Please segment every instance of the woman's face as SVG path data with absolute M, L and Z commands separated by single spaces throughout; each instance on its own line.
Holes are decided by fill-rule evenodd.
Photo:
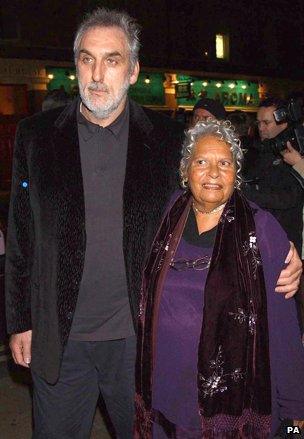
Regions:
M 234 189 L 234 185 L 236 178 L 236 170 L 229 144 L 210 134 L 200 138 L 196 144 L 188 167 L 188 183 L 197 207 L 203 210 L 209 211 L 226 202 L 231 195 Z

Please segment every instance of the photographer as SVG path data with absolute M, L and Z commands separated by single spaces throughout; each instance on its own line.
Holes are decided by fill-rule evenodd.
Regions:
M 290 240 L 293 241 L 300 255 L 301 254 L 302 242 L 302 233 L 303 223 L 302 212 L 304 197 L 304 192 L 298 180 L 292 173 L 292 169 L 288 164 L 284 162 L 280 153 L 273 146 L 272 139 L 276 138 L 288 127 L 288 123 L 284 121 L 277 123 L 274 117 L 274 112 L 279 108 L 286 107 L 286 103 L 281 100 L 273 98 L 269 98 L 260 103 L 257 115 L 257 123 L 260 139 L 255 145 L 255 149 L 251 153 L 245 155 L 245 159 L 243 175 L 244 183 L 244 191 L 249 199 L 273 214 L 285 230 Z
M 288 108 L 286 103 L 278 99 L 268 98 L 260 104 L 257 114 L 257 124 L 260 137 L 244 157 L 243 177 L 244 185 L 243 191 L 249 199 L 272 214 L 285 230 L 290 241 L 294 243 L 298 253 L 302 255 L 303 206 L 304 192 L 300 181 L 302 177 L 297 178 L 292 167 L 303 162 L 299 153 L 292 147 L 290 142 L 284 140 L 287 132 L 288 124 L 285 120 L 278 123 L 273 115 L 277 109 Z M 297 293 L 297 310 L 300 329 L 303 335 L 303 323 L 302 296 Z

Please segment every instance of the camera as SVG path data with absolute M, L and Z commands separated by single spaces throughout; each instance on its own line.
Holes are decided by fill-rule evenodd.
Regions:
M 276 122 L 281 123 L 287 122 L 288 127 L 272 139 L 265 139 L 263 143 L 265 147 L 270 147 L 275 154 L 279 154 L 286 149 L 286 144 L 288 140 L 292 145 L 300 154 L 304 155 L 304 128 L 303 124 L 304 114 L 304 105 L 303 98 L 300 97 L 296 98 L 292 98 L 287 101 L 286 105 L 276 109 L 273 114 Z

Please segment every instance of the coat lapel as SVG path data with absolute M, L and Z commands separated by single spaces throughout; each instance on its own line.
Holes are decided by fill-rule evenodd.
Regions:
M 80 102 L 77 99 L 60 114 L 55 123 L 55 131 L 53 139 L 55 153 L 57 180 L 59 184 L 57 200 L 58 206 L 59 225 L 58 230 L 58 271 L 57 286 L 58 290 L 57 305 L 59 319 L 60 331 L 62 339 L 66 339 L 69 332 L 70 326 L 65 324 L 66 318 L 74 312 L 76 305 L 79 288 L 82 276 L 85 253 L 85 210 L 83 184 L 78 136 L 77 117 L 77 106 Z
M 55 122 L 55 132 L 53 140 L 55 149 L 55 153 L 57 176 L 57 181 L 60 182 L 60 191 L 58 195 L 61 199 L 62 204 L 66 206 L 62 215 L 71 215 L 76 216 L 75 220 L 80 221 L 84 224 L 85 213 L 83 184 L 78 134 L 77 119 L 77 106 L 80 101 L 74 100 L 71 105 L 67 107 Z
M 141 261 L 145 257 L 146 245 L 147 224 L 153 189 L 152 161 L 154 149 L 153 126 L 141 107 L 130 100 L 130 117 L 127 160 L 123 196 L 123 209 L 124 215 L 123 245 L 127 278 L 129 285 L 134 283 L 136 277 L 135 284 L 140 284 L 141 270 Z M 137 292 L 131 290 L 129 296 L 133 310 L 137 308 Z

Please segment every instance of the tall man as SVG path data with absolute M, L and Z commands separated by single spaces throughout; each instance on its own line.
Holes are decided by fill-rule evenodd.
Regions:
M 16 139 L 7 260 L 7 299 L 8 331 L 12 334 L 11 347 L 15 361 L 24 366 L 31 365 L 34 387 L 35 438 L 88 438 L 98 397 L 101 392 L 118 436 L 124 439 L 132 437 L 135 342 L 134 325 L 136 321 L 142 267 L 166 201 L 176 186 L 182 131 L 178 124 L 127 99 L 128 87 L 136 82 L 139 73 L 138 54 L 139 46 L 137 25 L 128 15 L 99 8 L 83 22 L 76 35 L 74 49 L 81 98 L 65 108 L 35 115 L 21 122 Z
M 182 132 L 178 124 L 127 99 L 128 86 L 136 82 L 138 74 L 138 27 L 130 17 L 119 12 L 98 9 L 81 24 L 75 39 L 75 55 L 81 97 L 63 110 L 57 109 L 30 117 L 20 123 L 16 139 L 8 237 L 7 268 L 7 305 L 8 331 L 12 334 L 10 344 L 16 364 L 31 366 L 34 385 L 34 402 L 35 438 L 88 438 L 98 397 L 101 391 L 118 437 L 125 439 L 132 438 L 135 345 L 134 326 L 136 326 L 142 269 L 166 201 L 177 184 L 177 173 Z M 281 289 L 292 292 L 298 284 L 298 265 L 296 260 L 291 269 L 281 276 Z

